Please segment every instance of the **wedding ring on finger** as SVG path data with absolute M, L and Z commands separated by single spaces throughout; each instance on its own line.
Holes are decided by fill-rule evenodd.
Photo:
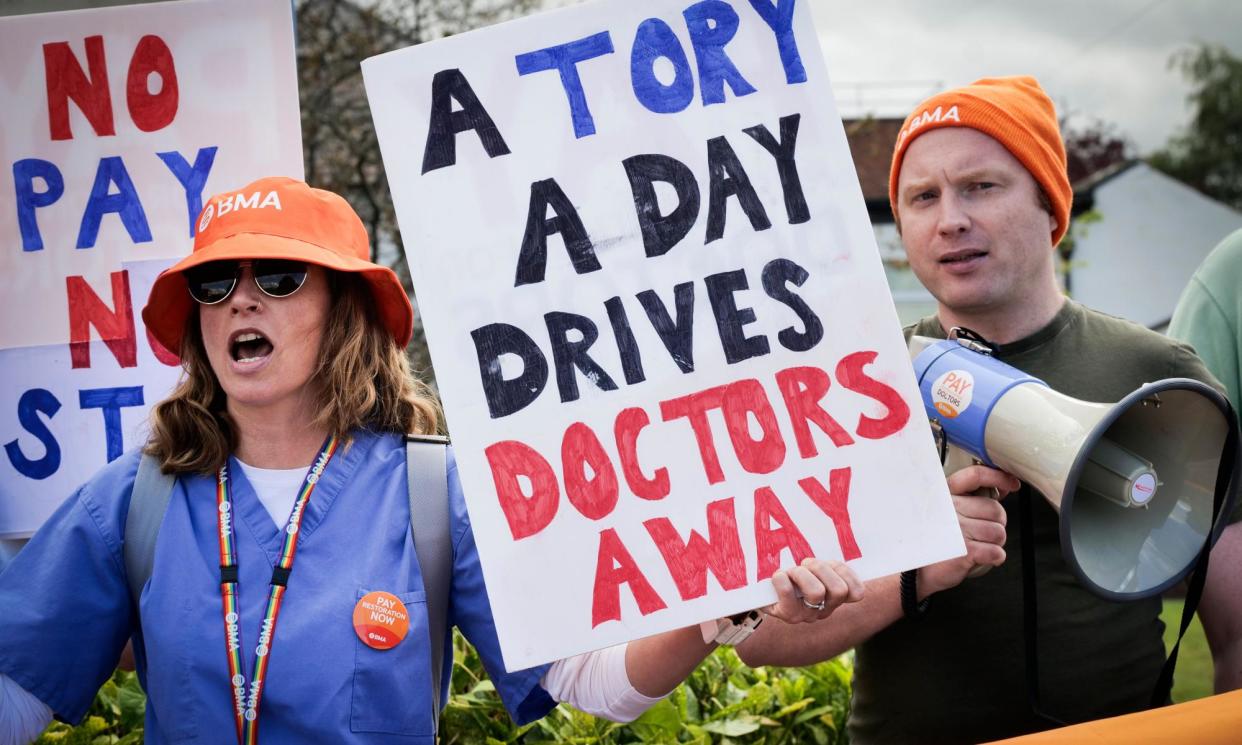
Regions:
M 811 603 L 804 597 L 800 599 L 806 608 L 818 611 L 823 611 L 826 607 L 826 600 L 821 600 L 817 603 Z

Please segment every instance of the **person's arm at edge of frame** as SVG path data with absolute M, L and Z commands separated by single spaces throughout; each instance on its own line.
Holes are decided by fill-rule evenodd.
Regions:
M 794 625 L 819 621 L 840 610 L 843 605 L 856 604 L 863 599 L 864 585 L 846 565 L 840 562 L 808 559 L 799 566 L 775 573 L 772 578 L 779 600 L 763 610 L 769 616 L 759 628 L 777 623 L 790 628 Z M 632 686 L 643 695 L 654 698 L 665 696 L 680 684 L 717 646 L 714 642 L 705 642 L 697 625 L 630 642 L 626 651 L 625 667 Z M 802 599 L 813 604 L 823 601 L 824 607 L 821 611 L 807 606 Z
M 1242 688 L 1242 576 L 1237 569 L 1242 563 L 1242 521 L 1226 526 L 1211 554 L 1207 579 L 1198 611 L 1213 658 L 1215 693 L 1219 694 L 1227 691 Z
M 838 609 L 830 621 L 797 628 L 772 620 L 764 624 L 736 650 L 747 665 L 803 666 L 823 661 L 851 649 L 902 617 L 899 576 L 893 575 L 867 581 L 862 601 Z M 1019 482 L 1015 477 L 998 470 L 981 466 L 972 466 L 956 472 L 947 478 L 967 549 L 966 556 L 919 568 L 917 578 L 919 601 L 933 594 L 960 584 L 975 566 L 998 566 L 1005 561 L 1005 510 L 998 502 L 984 497 L 963 496 L 983 487 L 997 488 L 1002 497 L 1018 488 Z

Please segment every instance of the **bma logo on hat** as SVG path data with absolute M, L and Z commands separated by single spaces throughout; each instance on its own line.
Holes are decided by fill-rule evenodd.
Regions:
M 901 143 L 911 134 L 923 126 L 932 123 L 938 123 L 944 121 L 952 121 L 960 124 L 961 120 L 957 105 L 953 105 L 946 111 L 942 111 L 943 106 L 937 106 L 933 112 L 925 110 L 910 117 L 909 123 L 906 128 L 900 131 L 897 140 L 897 146 L 900 147 Z
M 208 204 L 201 215 L 196 231 L 200 233 L 206 230 L 214 214 L 214 204 Z
M 206 229 L 213 217 L 223 217 L 226 213 L 248 209 L 261 209 L 272 207 L 279 211 L 283 209 L 277 192 L 273 190 L 265 193 L 255 191 L 249 195 L 242 193 L 237 193 L 225 196 L 213 204 L 209 204 L 205 209 L 200 219 L 197 231 L 201 232 Z

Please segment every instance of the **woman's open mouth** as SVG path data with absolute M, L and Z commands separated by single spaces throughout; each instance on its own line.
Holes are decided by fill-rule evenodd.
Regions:
M 230 357 L 239 364 L 254 364 L 262 361 L 269 357 L 274 348 L 271 342 L 262 334 L 252 331 L 247 331 L 236 335 L 231 341 L 229 347 Z

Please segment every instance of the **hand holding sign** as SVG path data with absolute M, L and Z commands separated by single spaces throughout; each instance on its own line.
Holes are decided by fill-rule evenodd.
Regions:
M 787 623 L 813 622 L 825 619 L 840 605 L 861 601 L 865 592 L 863 583 L 846 564 L 836 561 L 809 558 L 803 560 L 798 566 L 776 572 L 771 579 L 779 598 L 777 602 L 765 608 L 765 612 Z

